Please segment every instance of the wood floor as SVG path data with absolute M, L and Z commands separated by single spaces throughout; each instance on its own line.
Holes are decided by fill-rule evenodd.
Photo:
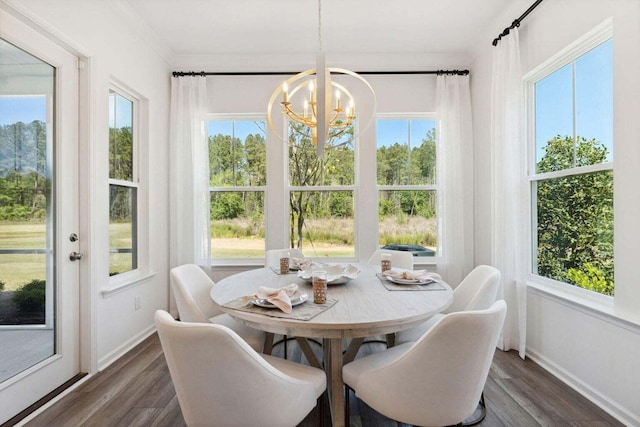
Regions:
M 157 335 L 154 334 L 108 368 L 97 374 L 26 425 L 30 427 L 87 426 L 185 426 Z M 621 426 L 621 424 L 531 361 L 523 361 L 513 352 L 497 351 L 485 389 L 485 397 L 488 409 L 488 413 L 484 421 L 478 425 L 482 427 L 507 426 Z M 351 426 L 397 426 L 398 424 L 380 415 L 351 395 Z M 304 358 L 294 342 L 288 342 L 288 358 L 299 361 Z M 319 411 L 314 410 L 299 426 L 319 426 Z M 382 344 L 364 344 L 357 357 L 385 348 Z M 274 348 L 274 355 L 283 355 L 283 345 Z M 319 358 L 322 351 L 316 347 Z M 331 425 L 327 419 L 325 425 Z

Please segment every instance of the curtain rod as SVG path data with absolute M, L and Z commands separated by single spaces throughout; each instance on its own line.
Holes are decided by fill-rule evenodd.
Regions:
M 511 25 L 503 30 L 503 32 L 498 35 L 492 42 L 493 47 L 497 45 L 501 38 L 509 34 L 510 30 L 520 26 L 521 21 L 529 15 L 543 0 L 536 0 L 520 17 L 513 21 Z
M 279 75 L 294 75 L 300 72 L 219 72 L 197 72 L 191 71 L 187 72 L 181 71 L 175 71 L 171 73 L 173 77 L 194 76 L 198 75 L 203 76 L 256 76 Z M 420 71 L 370 71 L 356 72 L 357 74 L 366 75 L 404 75 L 425 74 L 448 75 L 468 75 L 470 70 L 459 70 L 442 70 Z

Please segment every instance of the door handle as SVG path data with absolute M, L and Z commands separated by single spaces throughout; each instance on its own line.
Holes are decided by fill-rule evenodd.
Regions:
M 72 261 L 77 261 L 82 259 L 83 255 L 82 253 L 76 252 L 71 252 L 69 256 L 69 259 Z

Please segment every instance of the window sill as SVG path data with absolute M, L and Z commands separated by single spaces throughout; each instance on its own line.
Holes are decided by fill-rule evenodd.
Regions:
M 613 298 L 588 291 L 579 288 L 575 289 L 568 285 L 553 283 L 546 283 L 546 281 L 538 281 L 530 277 L 526 282 L 529 291 L 542 297 L 550 299 L 569 308 L 576 310 L 609 323 L 629 330 L 636 333 L 640 333 L 640 319 L 622 315 L 615 310 Z
M 149 280 L 157 274 L 156 272 L 142 272 L 138 270 L 126 273 L 110 278 L 109 287 L 101 289 L 102 298 L 107 298 L 114 295 L 136 286 L 141 283 Z

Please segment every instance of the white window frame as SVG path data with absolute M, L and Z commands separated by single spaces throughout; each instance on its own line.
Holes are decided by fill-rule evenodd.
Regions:
M 380 191 L 435 191 L 437 201 L 441 198 L 440 186 L 441 174 L 437 172 L 435 184 L 423 185 L 380 185 L 376 183 L 376 210 L 379 209 L 379 199 Z M 376 115 L 375 121 L 376 129 L 379 120 L 433 120 L 437 132 L 438 123 L 436 113 L 386 113 Z M 440 255 L 442 244 L 442 232 L 441 223 L 438 219 L 441 214 L 439 201 L 436 205 L 436 234 L 437 246 L 436 255 L 431 257 L 414 257 L 414 265 L 437 265 Z M 436 140 L 436 171 L 442 170 L 442 160 L 438 149 L 438 145 Z M 379 220 L 376 232 L 376 241 L 379 242 Z M 377 154 L 374 166 L 377 170 Z M 377 130 L 376 132 L 376 155 L 377 151 Z
M 109 92 L 114 92 L 132 102 L 132 157 L 132 181 L 126 181 L 108 178 L 108 185 L 117 185 L 136 189 L 136 225 L 132 231 L 136 233 L 137 243 L 137 268 L 109 277 L 108 287 L 101 290 L 102 295 L 106 297 L 124 290 L 150 278 L 155 274 L 150 271 L 149 248 L 149 193 L 148 189 L 149 173 L 148 165 L 149 151 L 149 125 L 148 100 L 121 82 L 115 79 L 109 79 Z M 107 213 L 107 227 L 109 222 L 109 217 Z M 107 253 L 107 265 L 110 265 Z M 110 250 L 110 246 L 107 242 L 107 249 Z M 107 165 L 107 175 L 110 169 Z
M 540 181 L 609 170 L 614 171 L 614 161 L 539 174 L 536 171 L 535 111 L 535 83 L 543 79 L 563 67 L 573 62 L 580 57 L 613 37 L 612 20 L 607 20 L 523 76 L 527 109 L 527 139 L 528 167 L 527 173 L 529 209 L 528 216 L 530 226 L 529 239 L 527 247 L 527 280 L 530 285 L 549 291 L 568 298 L 577 299 L 601 306 L 612 307 L 614 297 L 605 295 L 552 279 L 544 277 L 534 273 L 533 268 L 535 262 L 534 257 L 537 250 L 537 219 L 533 189 L 533 183 Z

